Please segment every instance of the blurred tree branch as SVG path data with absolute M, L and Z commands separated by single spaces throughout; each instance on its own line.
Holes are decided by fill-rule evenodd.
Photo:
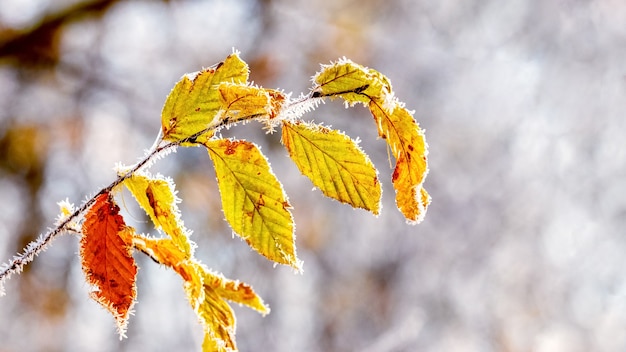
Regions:
M 57 63 L 59 51 L 58 49 L 60 29 L 66 24 L 92 17 L 101 17 L 117 0 L 96 0 L 77 3 L 54 13 L 43 16 L 39 21 L 28 28 L 21 30 L 10 29 L 0 27 L 0 60 L 17 66 L 28 67 L 46 67 L 53 66 Z

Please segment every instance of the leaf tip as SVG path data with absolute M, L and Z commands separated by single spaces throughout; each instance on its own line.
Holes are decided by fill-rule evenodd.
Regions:
M 415 193 L 415 197 L 413 206 L 408 206 L 400 207 L 400 211 L 402 212 L 406 219 L 406 223 L 410 225 L 417 225 L 423 221 L 427 212 L 428 207 L 431 202 L 431 197 L 423 187 L 417 186 L 411 191 Z M 419 189 L 419 192 L 416 191 Z
M 134 298 L 132 300 L 129 306 L 124 310 L 120 311 L 116 305 L 105 297 L 100 295 L 100 291 L 93 291 L 90 295 L 92 299 L 99 303 L 102 306 L 110 313 L 113 315 L 116 324 L 116 328 L 120 341 L 127 337 L 126 333 L 127 331 L 130 315 L 134 315 L 133 307 L 136 302 Z M 137 286 L 133 287 L 134 293 L 133 298 L 136 294 L 136 287 Z

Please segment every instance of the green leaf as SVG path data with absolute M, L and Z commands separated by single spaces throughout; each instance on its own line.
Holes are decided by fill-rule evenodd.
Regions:
M 293 219 L 289 210 L 290 206 L 281 184 L 272 172 L 266 159 L 253 143 L 239 140 L 218 139 L 207 141 L 205 145 L 214 163 L 222 201 L 222 207 L 226 218 L 235 233 L 241 237 L 254 249 L 269 259 L 282 264 L 286 264 L 300 270 L 300 264 L 296 256 Z
M 206 69 L 191 75 L 185 75 L 174 87 L 167 98 L 162 111 L 162 131 L 164 140 L 177 141 L 193 138 L 192 142 L 206 140 L 213 134 L 212 129 L 220 123 L 220 116 L 216 116 L 221 108 L 220 95 L 218 88 L 220 83 L 246 84 L 248 79 L 248 65 L 239 58 L 238 54 L 233 53 L 222 62 L 214 67 Z
M 309 178 L 325 195 L 358 208 L 366 209 L 377 215 L 380 210 L 380 200 L 382 191 L 376 170 L 368 157 L 353 140 L 341 132 L 318 125 L 297 122 L 293 123 L 284 121 L 282 132 L 282 141 L 288 151 L 291 158 L 303 174 Z

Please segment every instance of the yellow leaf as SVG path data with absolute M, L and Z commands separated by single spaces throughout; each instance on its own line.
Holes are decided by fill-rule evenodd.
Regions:
M 189 256 L 191 256 L 193 248 L 188 238 L 187 230 L 184 228 L 177 205 L 177 199 L 174 192 L 174 187 L 170 180 L 159 178 L 151 178 L 144 174 L 136 173 L 123 182 L 140 205 L 148 215 L 157 229 L 161 228 L 167 234 L 172 238 L 175 244 Z
M 139 250 L 149 256 L 158 263 L 171 267 L 177 272 L 179 271 L 176 268 L 187 260 L 189 260 L 189 254 L 183 251 L 169 238 L 156 238 L 148 237 L 136 234 L 133 238 L 133 245 Z
M 149 256 L 158 263 L 168 266 L 178 273 L 184 281 L 184 288 L 192 307 L 196 310 L 204 299 L 204 290 L 202 284 L 202 277 L 193 258 L 189 258 L 189 254 L 184 252 L 169 238 L 155 238 L 136 235 L 133 238 L 133 244 L 136 248 Z
M 218 88 L 220 83 L 228 83 L 245 84 L 248 79 L 248 65 L 234 52 L 222 62 L 214 67 L 202 70 L 194 75 L 185 75 L 174 87 L 167 98 L 162 111 L 162 131 L 164 140 L 173 141 L 178 141 L 191 138 L 191 143 L 208 139 L 213 133 L 212 128 L 216 127 L 220 122 L 218 114 L 221 106 Z
M 264 315 L 268 314 L 271 310 L 266 306 L 263 301 L 250 286 L 242 282 L 230 280 L 220 274 L 214 273 L 205 269 L 203 278 L 204 286 L 213 290 L 221 297 L 230 301 L 248 306 L 248 307 L 256 310 L 260 313 Z
M 275 112 L 277 102 L 282 103 L 284 96 L 281 92 L 268 90 L 262 88 L 246 85 L 227 83 L 222 83 L 219 87 L 220 97 L 220 101 L 222 105 L 222 112 L 220 112 L 220 116 L 223 121 L 234 122 L 246 119 L 260 118 L 261 117 L 271 118 L 277 113 Z
M 198 307 L 197 313 L 205 328 L 205 339 L 203 343 L 203 350 L 206 350 L 204 346 L 210 346 L 215 351 L 236 351 L 235 336 L 235 317 L 231 307 L 221 298 L 217 292 L 209 287 L 205 286 L 204 299 Z
M 356 207 L 368 210 L 375 214 L 379 213 L 382 190 L 377 176 L 377 172 L 370 160 L 354 141 L 344 134 L 338 131 L 329 129 L 322 126 L 303 123 L 295 123 L 284 121 L 282 132 L 282 141 L 288 151 L 290 156 L 302 173 L 306 176 L 327 196 Z
M 195 312 L 204 300 L 203 271 L 197 262 L 185 253 L 169 238 L 155 238 L 138 235 L 133 236 L 133 245 L 139 250 L 146 254 L 159 263 L 167 266 L 171 268 L 180 275 L 184 283 L 184 289 L 192 307 Z
M 300 264 L 296 257 L 293 221 L 292 216 L 289 210 L 290 206 L 280 183 L 272 172 L 268 162 L 257 147 L 252 143 L 245 141 L 233 141 L 225 139 L 209 140 L 205 145 L 214 163 L 222 201 L 222 207 L 226 218 L 234 232 L 244 239 L 251 247 L 269 259 L 278 263 L 290 265 L 299 270 Z
M 225 299 L 238 303 L 243 304 L 258 311 L 263 314 L 269 313 L 269 308 L 266 307 L 260 297 L 246 284 L 224 278 L 222 275 L 214 273 L 209 270 L 204 266 L 196 262 L 195 266 L 202 279 L 204 291 L 204 298 L 196 311 L 205 328 L 205 338 L 203 344 L 203 351 L 233 351 L 237 350 L 235 344 L 235 316 L 230 306 L 226 303 Z
M 409 222 L 417 223 L 423 220 L 427 207 L 430 202 L 430 197 L 423 187 L 423 182 L 428 170 L 427 165 L 427 147 L 423 132 L 413 118 L 412 114 L 394 97 L 390 81 L 383 75 L 375 70 L 367 68 L 344 59 L 330 65 L 323 66 L 321 71 L 313 78 L 317 85 L 313 91 L 313 97 L 333 97 L 338 96 L 345 100 L 347 104 L 361 103 L 368 106 L 377 124 L 379 136 L 387 140 L 396 159 L 396 166 L 394 170 L 392 181 L 396 192 L 396 204 Z
M 364 104 L 368 104 L 372 98 L 384 100 L 392 99 L 391 86 L 388 79 L 377 71 L 364 67 L 345 58 L 329 65 L 323 65 L 322 70 L 313 77 L 314 82 L 318 85 L 313 90 L 315 96 L 326 97 L 324 96 L 332 97 L 339 96 L 349 103 L 352 104 L 359 102 Z
M 176 268 L 178 272 L 184 280 L 184 287 L 189 301 L 203 327 L 205 334 L 205 341 L 203 345 L 207 344 L 213 347 L 217 351 L 236 351 L 235 337 L 236 323 L 234 313 L 226 301 L 220 296 L 219 292 L 209 285 L 206 284 L 208 269 L 198 262 L 194 260 L 186 260 Z M 206 339 L 212 340 L 207 343 Z
M 417 223 L 422 222 L 431 199 L 423 188 L 423 183 L 428 171 L 427 164 L 427 146 L 423 132 L 415 121 L 411 113 L 398 103 L 392 111 L 384 108 L 382 102 L 378 100 L 372 100 L 369 105 L 370 110 L 377 124 L 379 136 L 387 141 L 396 160 L 396 166 L 393 173 L 392 180 L 396 193 L 396 204 L 405 217 L 412 222 Z
M 185 292 L 192 308 L 196 314 L 203 327 L 205 335 L 203 346 L 203 351 L 236 351 L 235 337 L 236 323 L 234 313 L 226 301 L 228 300 L 245 305 L 265 315 L 269 313 L 269 309 L 249 285 L 228 279 L 219 274 L 214 273 L 193 258 L 189 258 L 168 238 L 152 238 L 134 234 L 133 244 L 137 249 L 145 253 L 158 262 L 171 268 L 177 272 L 183 280 Z
M 174 268 L 184 281 L 183 284 L 184 289 L 191 306 L 198 317 L 202 318 L 199 313 L 202 306 L 206 299 L 206 290 L 204 289 L 202 275 L 202 269 L 198 263 L 194 260 L 184 260 Z M 206 331 L 205 319 L 200 319 Z M 233 329 L 234 327 L 234 321 L 233 323 Z
M 215 339 L 211 334 L 207 333 L 205 333 L 202 346 L 202 351 L 205 352 L 224 352 L 237 351 L 236 349 L 234 350 L 231 348 L 227 348 L 222 342 L 220 345 L 220 341 Z
M 268 313 L 269 309 L 263 303 L 260 297 L 246 284 L 224 278 L 222 275 L 214 273 L 198 262 L 192 261 L 191 264 L 201 279 L 203 291 L 201 300 L 195 311 L 205 330 L 205 336 L 203 344 L 203 351 L 236 351 L 235 337 L 236 323 L 234 313 L 225 300 L 229 300 L 246 305 L 264 314 Z M 195 298 L 190 295 L 190 301 Z

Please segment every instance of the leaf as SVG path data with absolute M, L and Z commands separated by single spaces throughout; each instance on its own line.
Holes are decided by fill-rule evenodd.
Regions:
M 227 279 L 220 274 L 212 272 L 193 258 L 189 258 L 174 244 L 170 238 L 152 238 L 139 235 L 135 235 L 132 240 L 135 247 L 148 255 L 156 261 L 171 268 L 177 272 L 184 281 L 184 287 L 188 300 L 203 326 L 205 333 L 205 338 L 203 346 L 210 346 L 202 349 L 209 351 L 223 351 L 236 350 L 235 341 L 235 314 L 225 300 L 229 300 L 249 307 L 256 310 L 265 315 L 269 313 L 269 309 L 249 285 L 240 282 Z
M 205 333 L 202 346 L 202 351 L 205 352 L 216 352 L 229 351 L 224 347 L 226 346 L 221 346 L 219 345 L 217 340 L 213 338 L 211 334 L 207 333 Z
M 177 267 L 189 259 L 189 254 L 181 250 L 181 248 L 175 244 L 171 238 L 158 238 L 148 237 L 136 234 L 133 238 L 133 244 L 136 248 L 152 258 L 154 261 L 172 268 L 178 272 Z
M 423 132 L 413 118 L 412 114 L 399 103 L 391 112 L 383 107 L 383 103 L 377 100 L 372 100 L 369 105 L 370 110 L 377 124 L 379 136 L 387 141 L 396 160 L 396 165 L 392 176 L 392 180 L 396 193 L 396 204 L 405 217 L 411 222 L 418 223 L 422 221 L 430 201 L 430 197 L 423 187 L 423 183 L 428 171 L 427 162 L 427 146 Z
M 217 274 L 212 272 L 197 262 L 196 266 L 202 277 L 204 292 L 204 302 L 201 303 L 197 312 L 200 319 L 203 323 L 205 327 L 205 338 L 203 344 L 203 350 L 210 351 L 221 351 L 236 350 L 234 335 L 236 327 L 234 313 L 231 308 L 225 301 L 225 299 L 238 303 L 243 304 L 258 311 L 264 315 L 269 313 L 269 308 L 265 305 L 260 297 L 246 284 L 224 278 L 221 274 Z
M 363 67 L 345 58 L 329 65 L 322 66 L 322 70 L 312 78 L 317 85 L 313 90 L 313 97 L 333 97 L 338 96 L 345 100 L 347 104 L 361 103 L 368 106 L 377 124 L 379 136 L 387 141 L 396 160 L 396 166 L 393 173 L 392 179 L 396 194 L 396 203 L 399 209 L 410 223 L 418 223 L 422 221 L 430 201 L 430 197 L 423 187 L 424 179 L 428 172 L 427 163 L 427 147 L 423 132 L 413 118 L 412 114 L 394 96 L 390 82 L 387 77 L 375 70 Z
M 208 270 L 195 260 L 187 258 L 183 252 L 168 238 L 153 238 L 136 235 L 133 241 L 137 248 L 152 257 L 156 261 L 173 269 L 182 277 L 185 292 L 192 308 L 201 322 L 207 336 L 211 338 L 215 346 L 220 346 L 219 350 L 226 351 L 225 346 L 236 351 L 234 338 L 235 328 L 235 318 L 232 310 L 213 288 L 204 284 L 204 277 Z
M 227 83 L 223 83 L 219 86 L 220 100 L 222 108 L 220 114 L 222 121 L 234 122 L 246 119 L 265 117 L 271 119 L 278 113 L 285 98 L 283 94 L 277 91 L 269 90 L 257 87 L 246 85 Z
M 260 296 L 255 293 L 252 287 L 242 282 L 230 280 L 219 274 L 206 270 L 203 272 L 203 280 L 205 288 L 209 288 L 213 290 L 221 297 L 230 301 L 244 305 L 255 310 L 264 315 L 268 314 L 271 310 L 264 303 Z
M 82 228 L 83 235 L 80 241 L 80 254 L 82 267 L 88 283 L 96 288 L 92 293 L 92 297 L 109 311 L 115 317 L 120 335 L 124 336 L 130 312 L 136 297 L 136 279 L 137 267 L 132 256 L 132 239 L 134 230 L 126 226 L 123 219 L 119 214 L 119 209 L 108 192 L 98 196 L 95 202 L 87 213 Z
M 392 98 L 391 90 L 391 85 L 388 79 L 373 69 L 369 69 L 355 63 L 345 58 L 329 65 L 323 65 L 322 70 L 313 77 L 313 80 L 317 85 L 313 91 L 315 96 L 326 97 L 332 97 L 339 96 L 344 99 L 347 103 L 353 104 L 359 102 L 367 105 L 373 97 L 383 100 L 388 100 Z
M 376 170 L 370 160 L 354 141 L 344 134 L 338 131 L 329 129 L 319 125 L 284 121 L 282 132 L 282 141 L 288 151 L 290 156 L 302 173 L 306 176 L 327 196 L 356 207 L 368 210 L 377 215 L 380 210 L 380 200 L 382 191 Z
M 168 179 L 158 178 L 150 178 L 147 174 L 135 173 L 123 182 L 140 205 L 148 215 L 158 230 L 160 228 L 173 239 L 175 244 L 189 256 L 193 255 L 193 248 L 188 238 L 188 232 L 185 228 L 180 216 L 179 210 L 176 204 L 178 200 L 175 195 L 174 186 L 172 181 Z
M 208 345 L 213 347 L 210 351 L 236 351 L 235 337 L 236 323 L 235 317 L 232 309 L 216 290 L 204 284 L 204 275 L 208 270 L 197 261 L 185 259 L 175 265 L 173 268 L 184 280 L 184 289 L 191 306 L 196 314 L 203 327 L 205 335 L 205 341 L 202 346 Z M 211 339 L 209 344 L 206 339 Z
M 216 139 L 205 143 L 210 156 L 214 163 L 225 217 L 235 233 L 241 237 L 254 249 L 269 259 L 278 263 L 290 265 L 299 270 L 300 264 L 296 257 L 293 220 L 292 216 L 289 210 L 290 206 L 284 193 L 282 186 L 271 171 L 269 164 L 258 148 L 253 143 L 238 140 Z
M 204 300 L 200 304 L 197 313 L 205 328 L 205 336 L 203 344 L 203 350 L 210 351 L 236 351 L 235 336 L 235 317 L 231 307 L 220 296 L 215 290 L 205 285 L 204 288 Z M 210 345 L 212 349 L 206 350 Z
M 210 351 L 237 351 L 235 340 L 236 322 L 234 313 L 232 309 L 224 299 L 220 296 L 219 291 L 206 284 L 206 276 L 209 271 L 198 262 L 191 260 L 186 260 L 177 267 L 177 270 L 184 280 L 184 287 L 189 301 L 203 327 L 205 334 L 203 346 L 208 345 L 213 346 Z M 206 340 L 209 339 L 210 343 Z
M 149 256 L 155 261 L 171 268 L 179 274 L 184 281 L 185 291 L 194 310 L 198 308 L 203 299 L 202 277 L 196 266 L 194 259 L 189 257 L 189 255 L 181 250 L 170 238 L 156 238 L 139 235 L 135 235 L 133 239 L 133 243 L 136 248 Z
M 217 115 L 221 107 L 220 96 L 218 89 L 220 83 L 226 83 L 245 84 L 248 79 L 248 65 L 240 59 L 237 53 L 233 53 L 215 67 L 202 70 L 194 75 L 185 75 L 174 87 L 166 99 L 162 112 L 162 131 L 164 140 L 173 141 L 179 141 L 191 138 L 191 143 L 208 139 L 213 133 L 212 129 L 220 123 L 220 119 Z

